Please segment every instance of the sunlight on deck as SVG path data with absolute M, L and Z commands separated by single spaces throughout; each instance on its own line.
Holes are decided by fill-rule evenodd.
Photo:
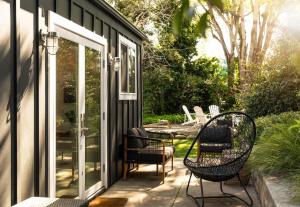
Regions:
M 162 207 L 191 207 L 196 206 L 193 200 L 185 196 L 185 191 L 189 175 L 181 159 L 174 159 L 174 170 L 169 172 L 165 179 L 165 183 L 161 185 L 161 174 L 156 175 L 156 165 L 141 165 L 139 170 L 132 170 L 129 174 L 127 180 L 120 180 L 115 184 L 106 192 L 99 197 L 108 198 L 124 198 L 128 199 L 125 207 L 151 207 L 149 206 Z M 211 199 L 206 201 L 206 207 L 214 207 L 218 206 L 229 207 L 240 207 L 245 206 L 238 201 L 233 199 Z M 204 189 L 205 195 L 218 195 L 219 191 L 218 183 L 204 182 Z M 240 196 L 245 197 L 244 193 L 238 185 L 232 184 L 230 185 L 225 185 L 225 190 Z M 192 194 L 197 195 L 200 193 L 199 188 L 198 181 L 193 178 L 190 189 Z M 248 188 L 254 200 L 254 207 L 260 207 L 256 192 L 251 184 Z M 168 166 L 167 171 L 171 169 Z

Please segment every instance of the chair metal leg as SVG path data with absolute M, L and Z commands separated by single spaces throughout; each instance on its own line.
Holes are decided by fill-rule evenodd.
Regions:
M 188 183 L 186 190 L 186 195 L 190 196 L 188 193 L 190 183 L 192 175 L 192 172 L 190 172 L 190 175 Z
M 220 182 L 220 190 L 223 194 L 223 196 L 204 196 L 203 185 L 201 177 L 200 180 L 200 187 L 201 195 L 200 197 L 196 197 L 189 194 L 188 192 L 191 179 L 192 175 L 192 172 L 191 172 L 186 190 L 186 195 L 190 197 L 196 202 L 197 206 L 202 207 L 204 207 L 204 199 L 211 198 L 235 198 L 241 201 L 247 205 L 247 206 L 252 207 L 253 205 L 253 201 L 245 186 L 242 182 L 240 178 L 239 173 L 237 176 L 241 185 L 246 193 L 250 201 L 251 202 L 248 202 L 237 196 L 229 193 L 224 192 L 222 182 Z M 200 200 L 201 198 L 201 206 L 197 200 Z
M 241 180 L 239 173 L 237 176 L 241 185 L 245 191 L 250 201 L 250 203 L 246 202 L 244 202 L 246 205 L 247 203 L 247 205 L 252 207 L 253 205 L 253 200 L 250 195 L 246 188 L 246 187 Z
M 229 198 L 235 198 L 241 201 L 247 205 L 247 206 L 252 207 L 253 205 L 253 201 L 245 186 L 242 182 L 240 178 L 239 173 L 237 176 L 241 186 L 242 186 L 246 194 L 250 201 L 250 203 L 239 197 L 235 195 L 228 193 L 224 192 L 222 184 L 222 182 L 220 182 L 220 189 L 224 196 L 224 197 Z
M 188 183 L 186 190 L 186 195 L 192 198 L 196 204 L 197 206 L 204 207 L 204 197 L 205 199 L 204 195 L 203 186 L 202 180 L 200 177 L 200 186 L 201 196 L 199 197 L 195 197 L 188 193 L 190 183 L 191 179 L 193 173 L 191 171 Z M 202 201 L 201 205 L 200 206 L 197 200 L 197 199 L 201 199 Z
M 204 198 L 203 185 L 201 177 L 200 179 L 200 183 L 201 193 L 201 197 L 200 197 L 202 201 L 202 203 L 201 207 L 204 207 L 204 200 L 205 196 Z M 198 202 L 197 203 L 198 205 Z

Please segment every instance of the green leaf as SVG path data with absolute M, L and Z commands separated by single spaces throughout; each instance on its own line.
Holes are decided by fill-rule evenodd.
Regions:
M 200 18 L 197 24 L 196 31 L 195 31 L 197 36 L 201 35 L 202 37 L 206 37 L 206 30 L 208 27 L 208 14 L 209 16 L 208 12 L 207 12 L 203 14 Z
M 179 34 L 181 29 L 182 21 L 182 17 L 183 15 L 181 10 L 178 10 L 175 15 L 173 21 L 173 30 L 175 34 Z
M 173 19 L 173 30 L 175 34 L 179 34 L 184 20 L 187 19 L 188 14 L 189 12 L 190 4 L 190 0 L 181 0 L 181 5 L 177 10 Z

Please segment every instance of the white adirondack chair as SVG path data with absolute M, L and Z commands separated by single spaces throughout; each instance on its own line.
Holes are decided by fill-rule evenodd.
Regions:
M 183 123 L 182 124 L 182 125 L 186 125 L 196 123 L 196 119 L 193 119 L 188 109 L 185 105 L 182 105 L 182 109 L 183 109 L 185 113 L 185 117 L 186 116 L 188 120 Z
M 195 112 L 196 118 L 197 123 L 205 124 L 208 120 L 207 116 L 205 115 L 201 107 L 200 106 L 196 106 L 193 108 Z
M 209 110 L 211 118 L 212 118 L 217 115 L 220 114 L 220 111 L 218 106 L 216 105 L 210 105 L 209 108 Z

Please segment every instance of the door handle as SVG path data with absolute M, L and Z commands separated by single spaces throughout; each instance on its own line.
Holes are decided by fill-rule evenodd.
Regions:
M 88 129 L 90 128 L 82 127 L 81 130 L 81 136 L 84 136 L 86 131 L 90 130 Z
M 80 131 L 81 135 L 82 136 L 83 136 L 86 130 L 87 131 L 90 129 L 86 127 L 85 126 L 85 114 L 83 113 L 81 114 L 80 115 L 80 127 L 81 133 Z

